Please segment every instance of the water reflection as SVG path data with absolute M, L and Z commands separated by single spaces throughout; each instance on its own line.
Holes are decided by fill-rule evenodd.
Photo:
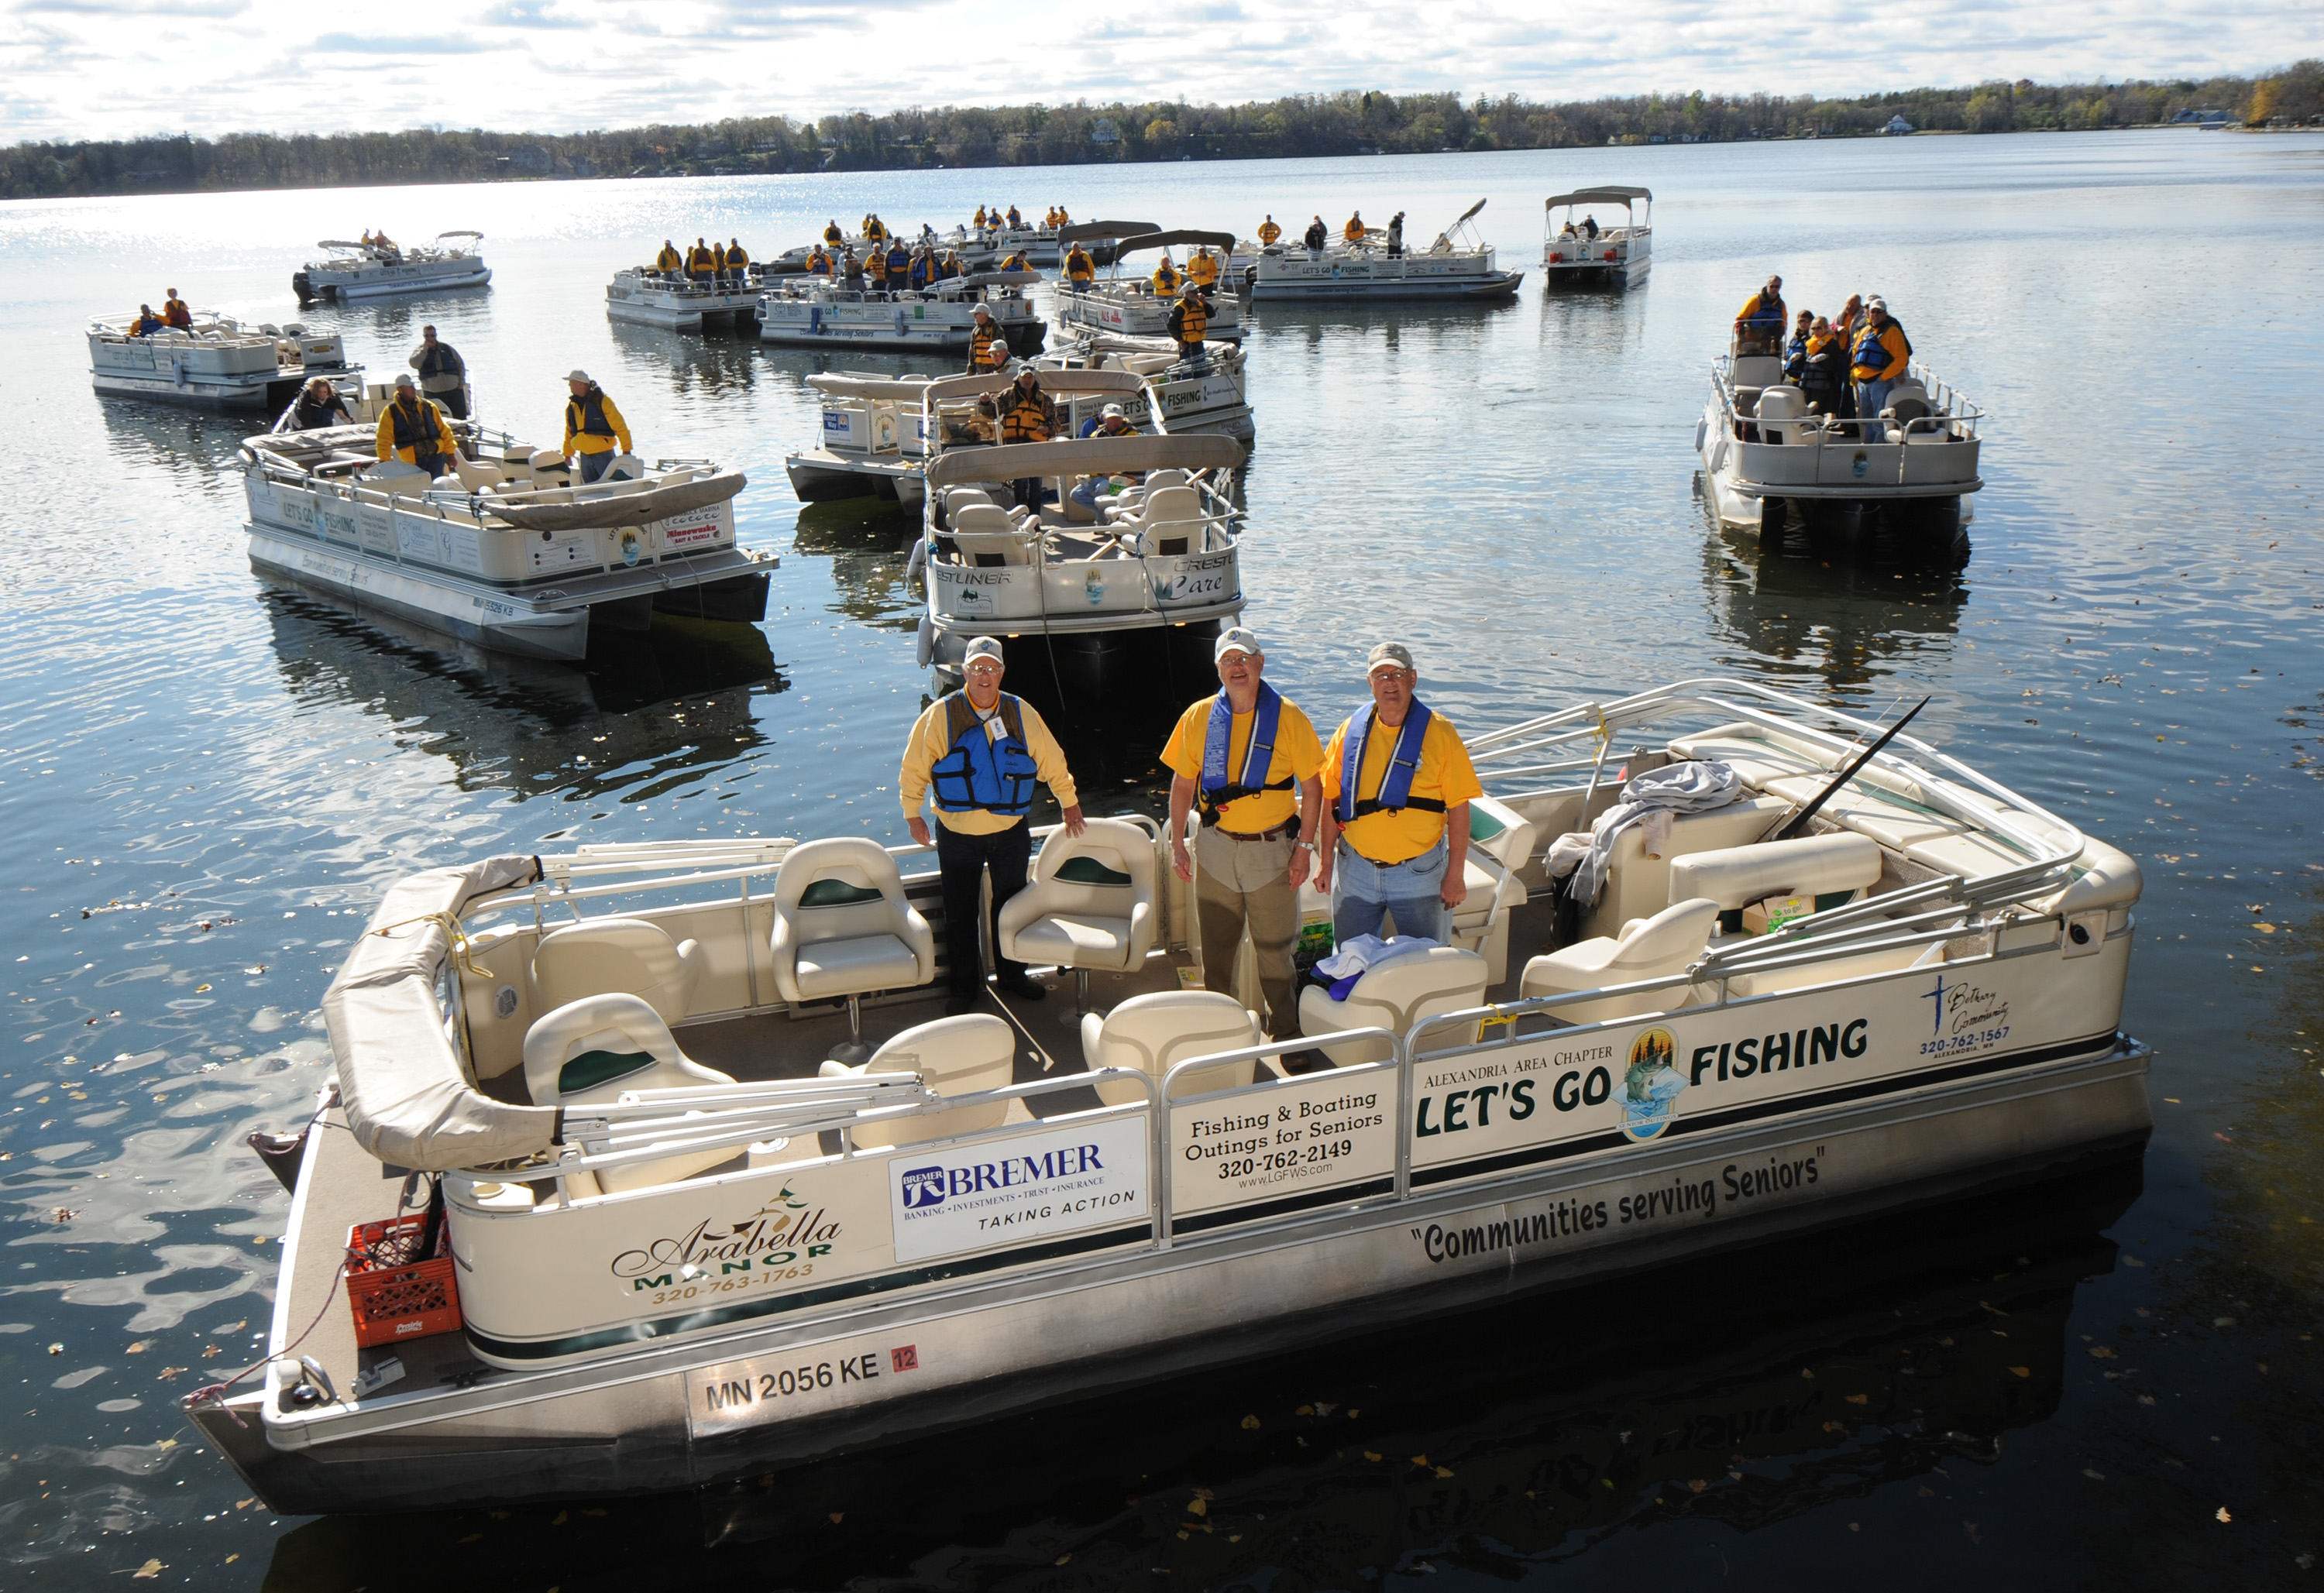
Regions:
M 787 690 L 763 632 L 753 627 L 705 624 L 659 614 L 646 635 L 604 637 L 579 668 L 514 658 L 456 645 L 423 630 L 351 615 L 302 594 L 271 585 L 263 593 L 278 673 L 288 693 L 301 703 L 351 705 L 393 722 L 401 745 L 444 757 L 453 765 L 458 789 L 643 800 L 748 758 L 768 743 L 756 718 L 758 699 Z
M 718 325 L 699 332 L 684 332 L 609 320 L 610 334 L 625 373 L 632 381 L 666 376 L 673 397 L 730 401 L 747 395 L 760 379 L 755 324 Z
M 2136 1165 L 2118 1164 L 2068 1179 L 1691 1266 L 1647 1281 L 1513 1303 L 1064 1405 L 912 1443 L 909 1473 L 961 1486 L 898 1488 L 898 1450 L 879 1448 L 681 1497 L 611 1503 L 604 1515 L 546 1508 L 409 1517 L 384 1541 L 367 1522 L 319 1519 L 281 1541 L 265 1586 L 317 1589 L 425 1579 L 451 1591 L 574 1577 L 736 1579 L 779 1543 L 784 1585 L 1122 1585 L 1167 1573 L 1173 1587 L 1365 1587 L 1397 1575 L 1463 1570 L 1508 1580 L 1580 1555 L 1609 1535 L 1711 1524 L 1748 1533 L 1904 1478 L 1958 1494 L 1965 1470 L 1997 1463 L 2013 1434 L 2056 1413 L 2076 1352 L 2067 1330 L 2080 1281 L 2111 1271 L 2116 1248 L 2102 1234 L 2138 1194 Z M 2000 1528 L 1990 1496 L 1978 1506 L 1987 1532 Z
M 1862 697 L 1880 679 L 1903 673 L 1925 679 L 1950 658 L 1969 594 L 1950 557 L 1930 562 L 1821 546 L 1799 536 L 1764 546 L 1760 538 L 1714 529 L 1705 539 L 1703 570 L 1715 624 L 1726 640 L 1764 665 L 1777 685 L 1820 681 L 1825 695 Z
M 114 464 L 136 470 L 159 466 L 171 473 L 189 466 L 193 474 L 210 482 L 232 475 L 239 485 L 238 450 L 244 438 L 267 429 L 273 418 L 261 410 L 214 410 L 107 396 L 97 403 Z
M 833 611 L 883 630 L 914 631 L 926 604 L 916 585 L 908 592 L 904 578 L 911 548 L 921 529 L 920 508 L 887 499 L 862 497 L 806 504 L 798 511 L 790 557 L 829 559 L 838 597 Z
M 1451 344 L 1471 344 L 1497 322 L 1517 315 L 1520 299 L 1509 299 L 1492 302 L 1317 305 L 1275 302 L 1254 303 L 1245 308 L 1250 326 L 1263 332 L 1270 343 L 1313 351 L 1351 336 L 1360 339 L 1377 338 L 1381 348 L 1394 352 L 1410 341 L 1418 352 Z

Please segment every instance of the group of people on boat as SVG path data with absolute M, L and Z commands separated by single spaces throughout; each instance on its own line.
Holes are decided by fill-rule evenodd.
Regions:
M 698 236 L 695 245 L 682 252 L 668 238 L 657 256 L 652 269 L 665 278 L 682 279 L 702 286 L 745 285 L 751 261 L 747 251 L 735 237 L 724 245 Z
M 1593 214 L 1586 213 L 1578 226 L 1569 214 L 1558 235 L 1561 239 L 1574 238 L 1585 243 L 1593 242 L 1600 236 L 1601 229 L 1596 222 Z
M 384 262 L 392 263 L 401 260 L 401 248 L 381 229 L 376 232 L 367 229 L 360 235 L 360 244 Z
M 381 411 L 374 436 L 376 458 L 410 463 L 435 477 L 452 473 L 459 442 L 444 402 L 422 391 L 423 380 L 407 373 L 396 376 L 392 397 Z M 568 372 L 563 421 L 562 465 L 576 471 L 583 485 L 599 482 L 617 456 L 632 452 L 632 436 L 620 408 L 583 369 Z M 354 423 L 343 401 L 338 399 L 327 379 L 318 377 L 308 383 L 277 429 L 306 429 Z M 457 354 L 436 341 L 433 327 L 428 327 L 421 353 L 434 346 L 457 363 Z M 464 402 L 456 415 L 465 419 Z
M 1384 247 L 1390 258 L 1401 257 L 1405 251 L 1404 234 L 1405 213 L 1397 212 L 1385 228 L 1373 228 L 1364 222 L 1359 210 L 1352 213 L 1341 230 L 1341 240 L 1350 248 Z M 1319 214 L 1313 216 L 1301 242 L 1311 254 L 1322 254 L 1331 244 L 1331 232 Z M 1283 233 L 1269 213 L 1259 229 L 1258 235 L 1263 247 L 1274 247 Z
M 926 240 L 908 249 L 900 240 L 889 239 L 883 246 L 872 244 L 860 258 L 851 244 L 830 245 L 820 242 L 809 252 L 805 269 L 807 275 L 825 277 L 847 289 L 876 297 L 904 291 L 921 291 L 940 281 L 965 275 L 965 268 L 956 249 L 948 249 L 940 253 Z
M 998 207 L 979 207 L 971 222 L 972 230 L 981 233 L 991 230 L 1023 231 L 1027 225 L 1019 208 L 1012 205 L 1004 212 Z M 1064 206 L 1054 205 L 1045 213 L 1041 225 L 1041 230 L 1053 232 L 1070 224 L 1070 216 Z
M 1298 890 L 1309 879 L 1330 898 L 1338 944 L 1384 934 L 1390 914 L 1398 935 L 1446 942 L 1452 912 L 1465 901 L 1470 800 L 1484 794 L 1465 745 L 1451 721 L 1418 700 L 1414 655 L 1399 641 L 1372 647 L 1364 666 L 1372 701 L 1321 741 L 1308 715 L 1264 680 L 1265 653 L 1254 631 L 1239 626 L 1222 632 L 1213 649 L 1220 689 L 1194 702 L 1178 719 L 1160 754 L 1172 776 L 1169 831 L 1175 872 L 1194 882 L 1206 988 L 1226 991 L 1246 927 L 1256 950 L 1268 1035 L 1279 1043 L 1299 1036 L 1293 953 L 1299 929 Z M 1001 689 L 1006 668 L 1001 641 L 980 636 L 966 648 L 963 688 L 933 703 L 911 727 L 898 786 L 912 839 L 936 851 L 942 879 L 953 1009 L 967 1010 L 983 986 L 978 904 L 983 879 L 990 874 L 996 986 L 1023 1000 L 1044 997 L 1024 965 L 999 953 L 998 913 L 1025 886 L 1031 852 L 1029 816 L 1036 781 L 1049 787 L 1069 834 L 1081 834 L 1086 824 L 1065 752 L 1035 708 Z
M 189 307 L 174 287 L 166 290 L 165 303 L 158 313 L 149 303 L 141 303 L 139 313 L 130 325 L 128 335 L 132 336 L 145 336 L 167 330 L 191 331 L 194 319 Z
M 1886 410 L 1891 391 L 1908 373 L 1914 348 L 1902 326 L 1890 313 L 1883 297 L 1851 294 L 1838 315 L 1824 318 L 1807 308 L 1789 313 L 1783 299 L 1781 276 L 1774 276 L 1744 304 L 1734 323 L 1734 352 L 1738 355 L 1775 355 L 1783 359 L 1784 378 L 1801 390 L 1810 412 L 1846 422 L 1877 419 Z

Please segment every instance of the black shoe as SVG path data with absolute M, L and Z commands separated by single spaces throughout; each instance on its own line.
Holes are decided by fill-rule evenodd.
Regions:
M 1045 987 L 1036 982 L 1027 976 L 1019 975 L 1013 979 L 997 979 L 994 987 L 1000 991 L 1028 1002 L 1037 1002 L 1044 999 L 1047 992 Z
M 1280 1055 L 1279 1060 L 1286 1073 L 1294 1076 L 1320 1072 L 1330 1072 L 1333 1064 L 1326 1055 L 1313 1048 L 1286 1050 Z

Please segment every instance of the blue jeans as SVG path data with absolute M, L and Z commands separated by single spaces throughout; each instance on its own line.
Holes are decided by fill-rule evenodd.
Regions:
M 582 484 L 593 484 L 602 478 L 616 456 L 614 450 L 607 449 L 595 452 L 578 452 L 576 456 Z
M 1364 934 L 1383 935 L 1383 915 L 1393 912 L 1397 934 L 1444 941 L 1447 916 L 1441 897 L 1448 859 L 1447 843 L 1442 838 L 1428 851 L 1402 863 L 1382 865 L 1361 857 L 1342 838 L 1336 850 L 1332 897 L 1335 938 L 1342 942 Z
M 1100 518 L 1095 499 L 1102 493 L 1109 493 L 1112 491 L 1111 476 L 1093 476 L 1085 479 L 1071 490 L 1069 496 L 1072 502 L 1089 511 L 1093 520 Z
M 1879 380 L 1857 383 L 1858 410 L 1860 419 L 1868 423 L 1877 423 L 1883 409 L 1886 407 L 1891 391 L 1895 384 L 1893 381 Z M 1868 429 L 1864 434 L 1868 439 L 1877 438 L 1877 429 Z

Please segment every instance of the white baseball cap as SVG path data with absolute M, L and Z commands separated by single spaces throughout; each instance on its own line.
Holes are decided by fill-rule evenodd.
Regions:
M 1214 644 L 1214 661 L 1223 661 L 1230 653 L 1238 652 L 1254 656 L 1263 656 L 1263 649 L 1255 632 L 1250 629 L 1237 626 L 1222 631 Z
M 981 658 L 989 658 L 997 663 L 1004 662 L 1003 649 L 1000 640 L 990 636 L 978 636 L 968 644 L 964 658 L 964 666 Z
M 593 380 L 585 370 L 576 368 L 568 372 L 567 379 L 569 382 L 577 382 L 587 383 Z

